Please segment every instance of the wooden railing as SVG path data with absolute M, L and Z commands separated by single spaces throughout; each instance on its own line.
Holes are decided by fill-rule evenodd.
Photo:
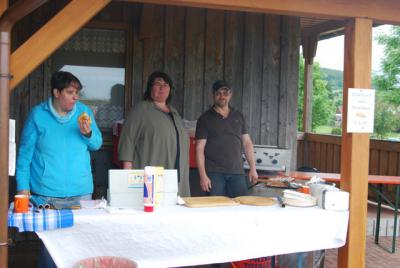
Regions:
M 340 160 L 341 140 L 341 136 L 327 135 L 322 135 L 316 134 L 304 133 L 303 136 L 298 138 L 297 165 L 297 167 L 304 167 L 302 166 L 312 167 L 317 169 L 321 172 L 334 173 L 340 173 Z
M 297 146 L 297 167 L 311 167 L 316 168 L 319 172 L 334 173 L 340 173 L 341 136 L 305 133 L 298 137 Z M 377 175 L 400 176 L 400 142 L 392 141 L 384 141 L 371 139 L 370 142 L 369 169 L 369 175 Z M 385 185 L 386 190 L 390 193 L 389 198 L 394 201 L 394 186 Z M 370 197 L 374 195 L 370 191 Z
M 305 166 L 317 168 L 321 172 L 336 173 L 340 173 L 341 136 L 333 135 L 327 135 L 306 133 L 298 138 L 297 149 L 297 167 Z M 374 175 L 383 175 L 400 176 L 400 169 L 398 168 L 400 164 L 400 142 L 376 140 L 370 139 L 370 146 L 369 169 L 369 174 Z

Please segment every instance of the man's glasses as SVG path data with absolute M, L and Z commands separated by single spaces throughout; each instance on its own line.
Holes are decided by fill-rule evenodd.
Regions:
M 231 90 L 218 90 L 217 92 L 216 90 L 214 94 L 217 96 L 224 96 L 226 97 L 230 95 L 231 94 Z
M 169 87 L 169 84 L 167 83 L 163 83 L 155 82 L 157 83 L 153 83 L 153 87 L 160 88 L 165 88 Z

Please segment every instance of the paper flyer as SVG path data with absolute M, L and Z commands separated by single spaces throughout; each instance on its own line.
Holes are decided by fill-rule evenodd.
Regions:
M 348 93 L 348 102 L 347 125 L 347 133 L 373 133 L 374 125 L 374 119 L 375 97 L 375 90 L 371 89 L 349 88 Z

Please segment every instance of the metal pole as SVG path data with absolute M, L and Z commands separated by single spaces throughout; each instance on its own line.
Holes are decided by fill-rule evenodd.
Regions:
M 383 190 L 382 184 L 379 184 L 378 189 L 378 191 L 376 191 L 377 195 L 377 201 L 378 205 L 377 210 L 375 234 L 375 244 L 378 244 L 379 242 L 380 225 L 381 211 L 382 203 L 382 199 L 380 193 L 382 193 L 382 188 Z
M 394 214 L 394 220 L 393 231 L 392 248 L 391 253 L 395 253 L 396 247 L 396 236 L 397 228 L 398 214 L 399 200 L 400 188 L 398 184 L 397 183 L 396 188 L 395 204 L 394 209 L 395 209 Z

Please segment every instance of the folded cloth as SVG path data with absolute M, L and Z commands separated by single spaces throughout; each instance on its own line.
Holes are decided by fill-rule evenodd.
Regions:
M 74 222 L 73 217 L 73 212 L 69 209 L 57 210 L 47 209 L 39 210 L 32 208 L 26 213 L 13 213 L 13 203 L 11 203 L 10 208 L 8 212 L 8 227 L 18 227 L 19 232 L 32 231 L 42 231 L 55 229 L 59 228 L 63 228 L 72 227 Z

